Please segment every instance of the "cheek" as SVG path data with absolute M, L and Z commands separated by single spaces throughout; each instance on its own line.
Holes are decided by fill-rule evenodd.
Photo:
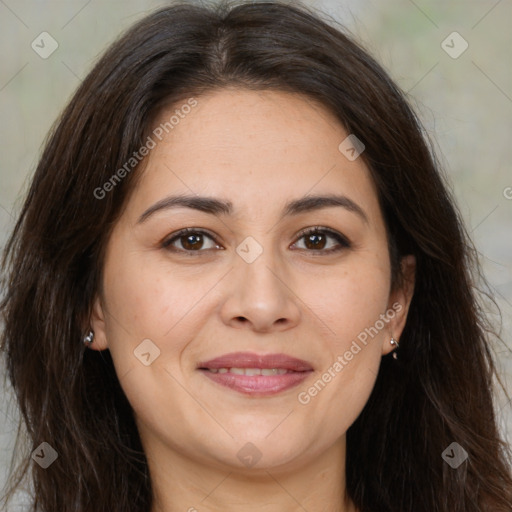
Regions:
M 188 269 L 185 273 L 174 267 L 172 272 L 162 263 L 146 257 L 144 253 L 125 252 L 121 258 L 122 250 L 112 251 L 105 265 L 105 275 L 104 288 L 107 296 L 109 313 L 107 335 L 109 347 L 120 383 L 138 419 L 158 430 L 164 426 L 186 424 L 186 417 L 197 415 L 197 422 L 204 421 L 204 412 L 198 404 L 183 388 L 183 354 L 200 329 L 203 320 L 208 313 L 205 309 L 207 294 L 223 276 Z M 143 354 L 149 353 L 150 365 L 145 365 Z
M 173 268 L 172 275 L 169 266 L 146 253 L 138 251 L 121 254 L 120 249 L 112 252 L 105 266 L 105 276 L 104 287 L 107 297 L 109 310 L 118 322 L 138 336 L 153 337 L 158 340 L 164 337 L 182 317 L 186 316 L 203 297 L 210 281 L 207 276 L 188 272 L 186 277 L 181 275 L 179 269 Z
M 316 412 L 307 416 L 311 429 L 322 423 L 334 438 L 346 431 L 358 416 L 366 403 L 373 388 L 380 364 L 382 352 L 382 343 L 388 332 L 388 324 L 381 320 L 381 315 L 386 315 L 390 281 L 388 262 L 375 257 L 366 259 L 361 257 L 347 262 L 346 268 L 330 275 L 329 279 L 308 280 L 306 302 L 320 320 L 317 324 L 325 326 L 325 332 L 315 340 L 322 346 L 322 366 L 315 382 L 308 388 L 299 390 L 298 402 L 307 410 Z M 318 345 L 314 349 L 318 354 Z
M 206 314 L 204 309 L 212 290 L 223 280 L 225 272 L 218 270 L 204 271 L 199 265 L 179 268 L 175 265 L 171 268 L 164 258 L 156 258 L 148 252 L 122 250 L 120 243 L 109 255 L 105 263 L 105 274 L 104 287 L 108 311 L 107 332 L 108 344 L 119 372 L 124 373 L 138 362 L 133 358 L 133 352 L 143 340 L 150 339 L 160 351 L 158 363 L 168 366 L 174 366 L 180 363 L 181 354 L 199 330 Z
M 301 297 L 307 305 L 316 315 L 320 322 L 323 333 L 322 339 L 328 340 L 331 350 L 338 352 L 347 350 L 352 340 L 375 324 L 386 309 L 389 297 L 390 277 L 387 261 L 382 261 L 378 258 L 363 258 L 357 254 L 338 269 L 330 269 L 326 274 L 314 279 L 306 276 L 301 286 L 303 292 Z

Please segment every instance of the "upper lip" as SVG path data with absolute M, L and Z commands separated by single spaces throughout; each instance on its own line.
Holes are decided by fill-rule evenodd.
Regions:
M 306 361 L 284 354 L 280 353 L 261 355 L 255 353 L 245 352 L 237 352 L 222 355 L 218 357 L 198 364 L 198 368 L 216 369 L 223 368 L 252 368 L 269 369 L 280 368 L 300 372 L 313 370 L 312 366 Z

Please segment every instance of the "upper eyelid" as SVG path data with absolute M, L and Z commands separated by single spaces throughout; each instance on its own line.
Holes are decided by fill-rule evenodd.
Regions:
M 334 236 L 338 236 L 343 238 L 347 238 L 343 234 L 331 228 L 320 226 L 310 226 L 312 227 L 305 228 L 299 231 L 297 235 L 296 234 L 297 239 L 309 234 L 317 232 L 323 232 L 329 235 Z

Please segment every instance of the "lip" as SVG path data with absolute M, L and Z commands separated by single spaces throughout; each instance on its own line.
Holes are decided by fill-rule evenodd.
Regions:
M 281 353 L 261 355 L 248 352 L 238 352 L 226 354 L 198 364 L 197 369 L 208 378 L 216 383 L 241 393 L 254 396 L 268 396 L 277 394 L 300 384 L 312 373 L 313 367 L 306 361 Z M 288 373 L 277 375 L 242 375 L 230 373 L 212 373 L 209 369 L 216 370 L 221 368 L 238 368 L 285 369 Z
M 223 355 L 208 361 L 199 363 L 198 368 L 218 369 L 221 368 L 260 368 L 264 369 L 281 368 L 298 372 L 313 370 L 312 366 L 306 361 L 284 354 L 280 353 L 261 355 L 249 352 L 236 352 Z

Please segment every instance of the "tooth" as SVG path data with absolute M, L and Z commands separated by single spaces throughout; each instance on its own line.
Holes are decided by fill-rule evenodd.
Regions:
M 212 368 L 208 369 L 210 372 L 215 373 L 224 374 L 229 372 L 233 374 L 239 375 L 256 376 L 260 375 L 267 376 L 282 375 L 287 373 L 289 371 L 287 369 L 277 368 L 268 369 L 254 368 L 238 368 L 222 368 L 216 369 Z
M 258 375 L 262 375 L 263 370 L 262 370 L 258 368 L 246 368 L 245 371 L 245 375 L 250 376 Z

